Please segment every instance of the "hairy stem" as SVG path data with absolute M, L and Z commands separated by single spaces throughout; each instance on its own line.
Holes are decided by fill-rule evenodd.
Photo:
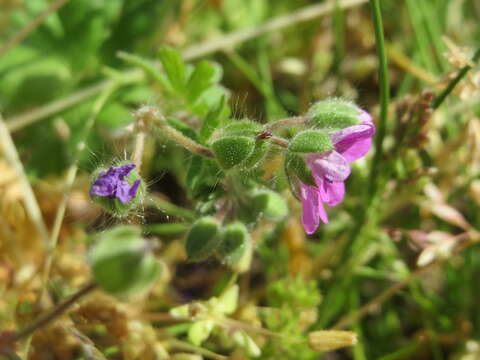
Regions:
M 270 140 L 270 142 L 279 146 L 286 148 L 290 145 L 288 140 L 281 137 L 275 136 L 269 131 L 267 130 L 263 130 L 258 133 L 257 133 L 256 137 L 257 141 Z
M 147 123 L 151 124 L 157 127 L 163 135 L 164 134 L 171 140 L 183 147 L 189 151 L 201 156 L 205 157 L 214 158 L 214 154 L 212 153 L 210 149 L 198 143 L 182 134 L 181 132 L 170 126 L 159 110 L 154 107 L 150 106 L 145 106 L 138 110 L 138 111 L 143 113 L 143 120 Z
M 135 143 L 133 155 L 133 161 L 136 166 L 139 173 L 140 173 L 143 156 L 144 148 L 146 137 L 148 121 L 148 114 L 142 111 L 145 107 L 141 107 L 134 115 L 135 119 L 136 119 L 135 128 L 136 133 L 135 138 Z
M 380 4 L 380 0 L 370 0 L 373 21 L 374 25 L 377 50 L 377 54 L 379 62 L 380 108 L 380 116 L 377 128 L 377 133 L 375 139 L 375 153 L 370 174 L 369 185 L 369 192 L 370 200 L 375 195 L 379 169 L 382 153 L 383 142 L 386 134 L 386 126 L 388 115 L 388 109 L 390 94 L 389 88 L 388 67 L 384 38 L 382 17 Z
M 147 205 L 154 207 L 163 212 L 169 215 L 177 217 L 184 219 L 188 221 L 192 221 L 196 219 L 196 215 L 194 211 L 181 207 L 171 203 L 168 201 L 157 196 L 151 196 L 147 201 Z

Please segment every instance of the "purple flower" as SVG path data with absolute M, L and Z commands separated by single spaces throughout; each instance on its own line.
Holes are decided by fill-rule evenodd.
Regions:
M 137 180 L 131 185 L 123 179 L 135 168 L 135 164 L 128 164 L 118 167 L 111 167 L 106 171 L 101 172 L 91 187 L 90 192 L 90 196 L 96 196 L 114 198 L 118 199 L 124 204 L 130 202 L 136 195 L 141 182 L 141 180 Z
M 372 145 L 372 138 L 375 132 L 375 128 L 370 115 L 363 110 L 360 118 L 364 121 L 360 124 L 351 126 L 343 129 L 331 135 L 330 136 L 335 149 L 323 153 L 308 155 L 306 160 L 307 164 L 312 171 L 312 174 L 315 181 L 315 186 L 310 186 L 300 183 L 300 194 L 303 207 L 302 223 L 307 234 L 311 234 L 315 232 L 318 227 L 320 220 L 325 223 L 328 223 L 328 217 L 323 205 L 324 203 L 329 206 L 335 206 L 343 201 L 345 193 L 345 187 L 344 182 L 350 174 L 351 169 L 349 163 L 363 157 L 370 149 Z

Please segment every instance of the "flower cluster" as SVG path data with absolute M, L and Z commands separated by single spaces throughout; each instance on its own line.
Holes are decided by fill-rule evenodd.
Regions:
M 320 220 L 328 224 L 328 217 L 323 205 L 324 203 L 329 206 L 335 206 L 342 202 L 345 194 L 345 186 L 344 182 L 350 174 L 350 163 L 364 156 L 370 149 L 372 145 L 372 137 L 376 131 L 370 115 L 366 112 L 362 111 L 360 118 L 362 122 L 360 124 L 347 127 L 340 130 L 330 135 L 330 137 L 334 146 L 334 150 L 308 155 L 306 158 L 307 165 L 311 169 L 313 177 L 315 181 L 315 186 L 311 186 L 300 183 L 300 194 L 303 207 L 303 212 L 302 221 L 305 231 L 309 234 L 314 233 L 318 227 Z

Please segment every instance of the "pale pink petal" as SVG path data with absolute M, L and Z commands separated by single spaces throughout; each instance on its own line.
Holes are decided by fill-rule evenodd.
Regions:
M 319 191 L 317 187 L 300 184 L 301 195 L 301 199 L 303 208 L 302 220 L 303 226 L 307 234 L 313 234 L 319 226 L 320 218 L 324 223 L 328 223 L 328 218 L 323 205 L 320 200 L 320 195 Z
M 312 171 L 314 176 L 322 177 L 330 181 L 335 182 L 344 181 L 350 174 L 350 167 L 347 161 L 342 155 L 335 151 L 329 151 L 324 153 L 318 154 L 309 155 L 307 158 L 307 162 L 309 166 Z
M 375 126 L 370 122 L 365 122 L 365 123 L 348 127 L 341 130 L 331 135 L 331 138 L 337 152 L 340 153 L 349 163 L 364 156 L 370 149 L 372 145 L 372 137 L 375 132 Z
M 315 178 L 316 182 L 320 191 L 320 195 L 321 201 L 325 203 L 329 206 L 335 206 L 342 202 L 344 198 L 345 192 L 345 187 L 344 182 L 330 182 L 321 178 Z
M 371 115 L 367 112 L 363 110 L 361 110 L 360 118 L 362 121 L 362 123 L 373 123 L 373 120 Z

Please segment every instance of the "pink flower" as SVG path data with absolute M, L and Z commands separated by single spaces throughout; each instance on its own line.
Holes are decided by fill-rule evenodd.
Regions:
M 351 169 L 349 163 L 363 157 L 370 149 L 372 145 L 372 138 L 375 132 L 375 127 L 370 116 L 367 112 L 363 111 L 360 117 L 363 121 L 361 124 L 350 126 L 330 135 L 332 141 L 335 149 L 323 153 L 308 155 L 306 160 L 307 164 L 312 171 L 312 174 L 315 181 L 315 186 L 310 186 L 300 183 L 300 194 L 303 207 L 302 223 L 307 234 L 311 234 L 315 232 L 320 222 L 328 223 L 328 217 L 323 204 L 330 206 L 335 206 L 343 201 L 345 193 L 345 187 L 344 182 L 350 174 Z

